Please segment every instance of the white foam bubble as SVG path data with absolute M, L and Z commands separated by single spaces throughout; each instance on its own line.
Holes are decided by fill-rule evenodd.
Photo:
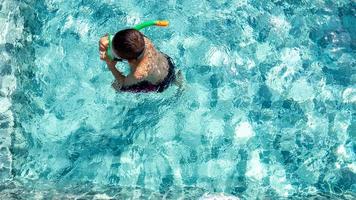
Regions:
M 271 55 L 272 53 L 272 49 L 270 45 L 268 44 L 270 43 L 261 43 L 263 44 L 259 44 L 257 45 L 256 54 L 256 58 L 260 61 L 262 62 L 266 60 L 267 56 Z
M 126 18 L 126 23 L 129 25 L 133 26 L 140 23 L 140 19 L 142 18 L 140 13 L 139 12 L 135 12 L 131 11 L 131 13 L 130 11 Z
M 203 36 L 197 35 L 193 35 L 195 36 L 190 36 L 186 38 L 183 39 L 183 47 L 186 49 L 193 48 L 197 48 L 202 45 L 202 43 L 206 40 Z
M 280 94 L 283 95 L 288 91 L 291 86 L 293 82 L 294 77 L 300 72 L 302 68 L 301 67 L 302 62 L 301 61 L 299 50 L 294 48 L 293 49 L 289 48 L 285 48 L 281 53 L 280 55 L 280 59 L 282 63 L 272 68 L 268 73 L 266 82 L 269 87 Z
M 228 53 L 225 49 L 218 47 L 213 47 L 207 52 L 206 57 L 207 61 L 208 60 L 209 65 L 217 67 L 221 67 L 229 64 L 229 57 Z
M 337 149 L 336 151 L 338 155 L 345 159 L 346 159 L 350 157 L 350 154 L 349 156 L 344 145 L 340 145 Z
M 243 7 L 248 5 L 248 0 L 238 0 L 240 1 L 236 1 L 228 2 L 234 6 L 232 6 L 230 7 L 235 9 L 239 7 Z
M 350 170 L 354 173 L 356 173 L 356 163 L 354 162 L 352 163 L 351 163 L 347 165 Z
M 131 186 L 136 184 L 141 168 L 140 160 L 140 156 L 135 152 L 126 151 L 125 153 L 124 151 L 120 157 L 120 166 L 118 172 L 118 173 L 120 177 L 120 184 L 124 186 Z
M 8 128 L 4 129 L 0 129 L 1 138 L 0 155 L 0 174 L 1 178 L 0 182 L 6 181 L 11 179 L 12 169 L 12 155 L 8 148 L 11 144 L 11 139 L 10 135 L 13 133 L 14 119 L 12 112 L 10 108 L 12 104 L 10 97 L 13 92 L 16 88 L 16 78 L 12 75 L 8 75 L 0 77 L 0 97 L 0 107 L 0 112 L 2 116 L 1 123 L 3 122 L 8 123 Z M 0 36 L 0 45 L 4 44 L 9 43 L 15 46 L 22 47 L 22 44 L 18 41 L 23 37 L 24 17 L 20 14 L 19 5 L 11 1 L 2 1 L 0 4 L 1 6 L 0 11 L 0 27 L 1 31 Z M 11 54 L 5 51 L 1 51 L 0 54 L 1 65 L 6 62 L 13 63 Z M 5 66 L 3 67 L 14 67 L 12 66 Z
M 256 150 L 252 152 L 250 156 L 250 160 L 247 161 L 247 169 L 245 174 L 250 180 L 255 181 L 261 181 L 266 175 L 266 170 L 265 170 L 263 165 L 260 161 L 259 151 L 257 150 Z
M 218 96 L 219 100 L 224 101 L 233 100 L 231 99 L 235 98 L 235 94 L 234 90 L 230 87 L 219 87 L 218 90 Z
M 165 54 L 169 55 L 174 58 L 175 57 L 179 57 L 179 50 L 178 45 L 181 44 L 181 36 L 177 34 L 176 34 L 172 36 L 172 38 L 167 41 L 161 42 L 163 43 L 158 43 L 156 44 L 161 51 L 167 53 Z
M 10 43 L 15 44 L 18 40 L 19 39 L 23 37 L 23 33 L 24 21 L 23 17 L 18 13 L 20 13 L 18 5 L 14 3 L 4 2 L 1 9 L 1 13 L 12 13 L 12 15 L 8 14 L 9 15 L 0 15 L 0 31 L 1 29 L 0 38 L 0 44 Z M 12 17 L 12 16 L 16 16 L 17 17 Z
M 93 197 L 94 200 L 110 200 L 114 198 L 112 197 L 111 197 L 104 193 L 105 194 L 95 194 Z
M 280 56 L 280 60 L 285 64 L 288 65 L 295 67 L 300 67 L 302 63 L 301 57 L 300 54 L 300 50 L 297 48 L 286 48 L 284 49 L 283 49 Z
M 214 159 L 215 160 L 210 160 L 204 163 L 201 163 L 199 167 L 199 173 L 200 177 L 212 177 L 214 178 L 223 176 L 227 176 L 232 172 L 234 165 L 235 164 L 231 161 L 230 160 Z M 221 174 L 222 171 L 224 171 L 224 175 Z
M 255 134 L 252 127 L 250 123 L 246 121 L 241 121 L 235 128 L 235 140 L 239 142 L 244 141 L 246 141 L 254 136 Z
M 298 102 L 303 102 L 308 100 L 312 100 L 314 97 L 314 88 L 309 84 L 305 78 L 302 78 L 292 83 L 292 87 L 289 92 L 288 96 L 294 100 Z
M 184 39 L 179 38 L 179 43 L 182 43 L 184 50 L 185 48 L 183 60 L 184 64 L 189 66 L 198 65 L 206 65 L 206 58 L 205 60 L 206 55 L 202 54 L 202 52 L 206 52 L 209 48 L 211 45 L 211 41 L 208 41 L 205 37 L 198 35 L 194 35 L 188 37 Z M 175 48 L 178 49 L 180 48 Z
M 250 70 L 256 66 L 255 61 L 251 59 L 247 59 L 245 67 L 249 70 Z
M 356 87 L 348 87 L 350 88 L 346 88 L 343 92 L 342 96 L 343 98 L 343 102 L 346 103 L 356 103 Z
M 318 97 L 325 101 L 326 100 L 335 100 L 337 98 L 334 94 L 336 88 L 335 87 L 333 88 L 329 85 L 326 84 L 326 82 L 325 78 L 324 78 L 320 80 L 318 84 L 319 91 L 317 92 L 319 93 Z M 311 64 L 314 65 L 318 65 L 316 64 Z
M 212 139 L 215 139 L 219 137 L 222 137 L 224 133 L 224 121 L 219 119 L 211 119 L 207 121 L 206 132 L 207 136 Z
M 4 76 L 2 77 L 2 81 L 0 85 L 1 85 L 0 92 L 1 93 L 5 96 L 7 96 L 11 95 L 16 88 L 16 78 L 12 75 L 7 75 L 9 76 Z
M 307 114 L 306 115 L 308 120 L 307 124 L 310 129 L 311 130 L 315 132 L 324 133 L 328 131 L 329 121 L 326 117 L 324 117 L 317 113 L 309 113 Z
M 347 131 L 349 126 L 350 126 L 352 117 L 350 113 L 346 111 L 339 111 L 339 113 L 337 113 L 334 119 L 334 123 L 333 130 L 334 130 L 336 134 L 336 138 L 334 139 L 338 139 L 340 142 L 345 143 L 348 137 Z
M 288 197 L 293 190 L 293 188 L 291 184 L 287 180 L 285 171 L 283 167 L 279 165 L 275 165 L 270 168 L 270 177 L 269 175 L 270 183 L 271 187 L 277 192 L 279 196 L 284 197 Z
M 5 62 L 9 62 L 11 60 L 11 56 L 8 52 L 4 51 L 1 51 L 0 53 L 0 57 L 1 61 L 5 63 Z
M 240 200 L 239 198 L 234 196 L 223 194 L 204 194 L 203 196 L 198 199 L 201 200 Z
M 6 111 L 11 107 L 11 103 L 9 99 L 7 98 L 0 97 L 0 113 L 4 113 Z
M 58 9 L 58 5 L 60 5 L 64 1 L 66 0 L 45 0 L 46 8 L 50 11 L 54 12 Z
M 253 29 L 252 27 L 248 25 L 244 25 L 242 29 L 241 35 L 242 39 L 242 40 L 239 44 L 240 47 L 243 48 L 255 42 L 255 40 L 253 36 Z
M 244 60 L 237 52 L 233 52 L 233 54 L 232 58 L 235 58 L 234 63 L 235 61 L 235 64 L 240 66 L 244 64 Z
M 89 24 L 82 19 L 74 19 L 72 15 L 69 15 L 67 18 L 63 28 L 64 28 L 64 30 L 72 29 L 76 32 L 82 37 L 86 36 L 90 29 Z
M 285 34 L 288 33 L 291 28 L 291 26 L 289 22 L 287 20 L 284 15 L 279 15 L 281 16 L 272 16 L 270 20 L 270 22 L 273 27 L 275 31 L 281 34 Z
M 64 29 L 70 29 L 68 28 L 72 27 L 73 23 L 74 25 L 74 20 L 72 15 L 69 15 L 66 20 L 65 24 L 64 25 Z

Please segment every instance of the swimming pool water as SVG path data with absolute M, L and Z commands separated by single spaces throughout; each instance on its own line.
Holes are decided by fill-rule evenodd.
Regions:
M 0 3 L 0 122 L 0 199 L 46 199 L 57 198 L 108 199 L 162 199 L 197 199 L 221 193 L 243 199 L 281 199 L 286 198 L 355 199 L 356 185 L 356 158 L 355 154 L 356 120 L 356 76 L 355 51 L 356 45 L 355 0 L 308 0 L 296 1 L 218 0 L 200 1 L 196 0 L 140 1 L 83 0 L 79 1 L 53 0 L 5 0 Z M 168 28 L 151 27 L 143 31 L 160 50 L 171 56 L 185 77 L 185 89 L 181 93 L 175 86 L 160 94 L 141 94 L 115 93 L 111 86 L 113 78 L 104 64 L 99 60 L 98 40 L 101 36 L 152 19 L 168 19 L 171 24 Z

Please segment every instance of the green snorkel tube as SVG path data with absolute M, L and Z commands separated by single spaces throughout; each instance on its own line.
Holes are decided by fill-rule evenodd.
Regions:
M 132 28 L 134 29 L 138 31 L 139 31 L 144 28 L 151 26 L 156 26 L 167 27 L 169 24 L 170 23 L 166 20 L 149 20 L 151 21 L 146 21 L 135 26 Z M 109 45 L 107 51 L 106 50 L 107 55 L 111 61 L 114 61 L 115 57 L 112 52 L 112 40 L 114 36 L 110 34 L 108 35 L 109 41 Z

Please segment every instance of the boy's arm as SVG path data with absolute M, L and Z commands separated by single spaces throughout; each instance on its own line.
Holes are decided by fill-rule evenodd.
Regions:
M 107 62 L 107 65 L 109 69 L 119 84 L 121 88 L 125 80 L 125 76 L 120 72 L 116 69 L 115 64 L 116 66 L 116 62 Z
M 108 67 L 119 84 L 119 87 L 128 86 L 136 84 L 142 81 L 146 76 L 139 70 L 134 71 L 136 72 L 131 73 L 127 76 L 125 76 L 120 72 L 116 69 L 115 64 L 116 66 L 116 62 L 107 62 Z

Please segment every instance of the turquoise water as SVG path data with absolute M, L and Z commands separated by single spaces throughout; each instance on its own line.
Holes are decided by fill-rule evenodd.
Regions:
M 222 0 L 198 1 L 194 0 L 136 1 L 85 0 L 81 1 L 53 0 L 5 0 L 0 3 L 0 122 L 0 199 L 49 199 L 54 198 L 113 199 L 196 199 L 219 194 L 247 199 L 330 199 L 355 199 L 356 185 L 356 158 L 355 154 L 356 120 L 356 72 L 355 57 L 356 39 L 355 0 L 314 0 L 292 1 Z M 150 19 L 168 19 L 171 23 L 169 28 L 148 28 L 143 31 L 160 50 L 171 56 L 185 77 L 185 89 L 180 93 L 175 86 L 160 94 L 143 94 L 115 93 L 111 86 L 113 78 L 103 62 L 99 61 L 98 44 L 99 37 Z M 119 68 L 127 71 L 124 65 Z

